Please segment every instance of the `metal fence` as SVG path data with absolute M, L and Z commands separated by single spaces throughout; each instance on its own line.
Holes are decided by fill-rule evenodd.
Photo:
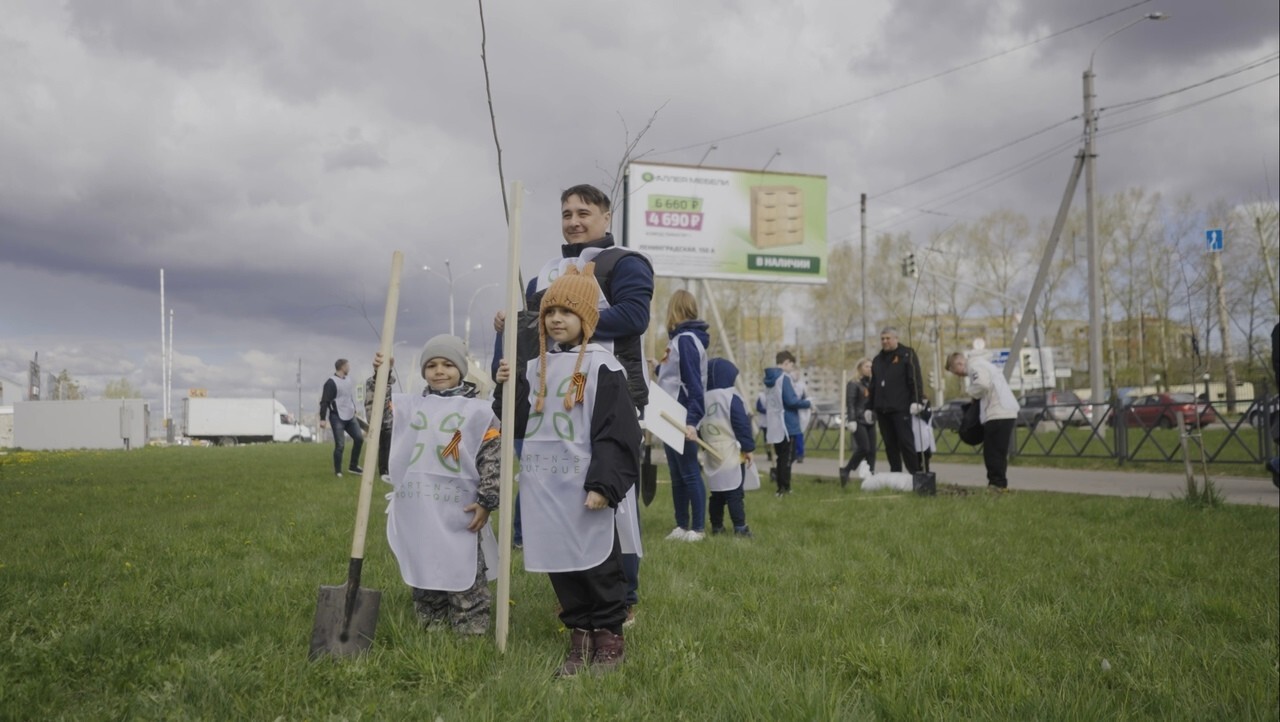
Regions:
M 1197 401 L 1193 414 L 1180 413 L 1177 403 L 1159 403 L 1136 406 L 1114 401 L 1095 414 L 1089 404 L 1053 405 L 1034 418 L 1020 417 L 1010 456 L 1112 459 L 1120 466 L 1131 462 L 1181 462 L 1184 437 L 1197 461 L 1202 448 L 1206 461 L 1218 464 L 1260 464 L 1276 455 L 1280 400 L 1265 387 L 1257 399 L 1237 399 L 1234 403 Z M 805 449 L 837 450 L 843 428 L 814 416 L 806 430 Z M 954 429 L 934 427 L 937 456 L 981 456 L 981 448 L 962 443 Z M 851 452 L 851 437 L 845 437 L 845 450 Z

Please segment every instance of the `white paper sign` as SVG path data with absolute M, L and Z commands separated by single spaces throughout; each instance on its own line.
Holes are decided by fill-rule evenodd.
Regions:
M 687 418 L 687 410 L 675 399 L 654 383 L 650 382 L 648 387 L 649 393 L 648 403 L 644 411 L 643 427 L 676 452 L 682 454 L 685 444 L 685 427 L 683 420 Z M 664 415 L 669 418 L 681 421 L 679 425 L 664 419 Z

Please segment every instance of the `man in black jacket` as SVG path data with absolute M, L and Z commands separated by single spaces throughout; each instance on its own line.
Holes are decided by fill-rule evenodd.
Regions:
M 913 349 L 900 343 L 897 329 L 891 326 L 883 329 L 880 335 L 882 350 L 872 361 L 872 379 L 869 402 L 884 442 L 886 457 L 893 472 L 901 472 L 905 463 L 907 472 L 914 473 L 920 470 L 920 457 L 915 445 L 911 424 L 911 414 L 921 412 L 924 403 L 923 386 L 918 359 Z M 870 421 L 872 412 L 868 410 L 866 420 Z

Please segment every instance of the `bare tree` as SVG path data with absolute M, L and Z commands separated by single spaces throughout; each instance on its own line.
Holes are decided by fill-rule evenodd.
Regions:
M 859 276 L 860 261 L 858 252 L 852 245 L 839 245 L 829 252 L 827 270 L 828 283 L 808 287 L 807 298 L 811 322 L 810 335 L 819 351 L 818 364 L 830 368 L 841 368 L 849 363 L 847 356 L 855 327 L 860 331 L 861 315 L 861 290 L 859 284 L 852 281 Z
M 622 124 L 624 132 L 623 152 L 614 169 L 607 169 L 597 164 L 597 169 L 604 173 L 606 182 L 610 189 L 609 197 L 617 204 L 627 166 L 632 162 L 638 160 L 649 154 L 653 149 L 636 152 L 643 138 L 652 127 L 659 114 L 669 101 L 664 101 L 659 107 L 652 112 L 645 123 L 633 137 L 624 116 L 619 111 L 618 116 Z
M 976 272 L 981 280 L 979 284 L 990 291 L 979 294 L 986 306 L 998 310 L 1003 338 L 1011 339 L 1013 335 L 1013 313 L 1021 308 L 1012 298 L 1014 285 L 1028 265 L 1027 253 L 1031 228 L 1025 216 L 1012 211 L 1002 209 L 986 214 L 970 227 L 967 238 L 969 252 L 975 259 Z

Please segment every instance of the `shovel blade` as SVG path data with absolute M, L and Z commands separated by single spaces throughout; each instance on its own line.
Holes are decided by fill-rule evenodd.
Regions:
M 652 447 L 646 445 L 641 469 L 640 482 L 641 499 L 645 507 L 650 505 L 656 496 L 657 482 L 657 469 L 656 465 L 652 463 Z
M 381 591 L 358 587 L 348 620 L 347 613 L 348 584 L 334 586 L 320 586 L 317 607 L 311 639 L 309 659 L 314 660 L 326 655 L 341 656 L 353 656 L 361 654 L 371 646 L 376 628 L 380 603 Z

